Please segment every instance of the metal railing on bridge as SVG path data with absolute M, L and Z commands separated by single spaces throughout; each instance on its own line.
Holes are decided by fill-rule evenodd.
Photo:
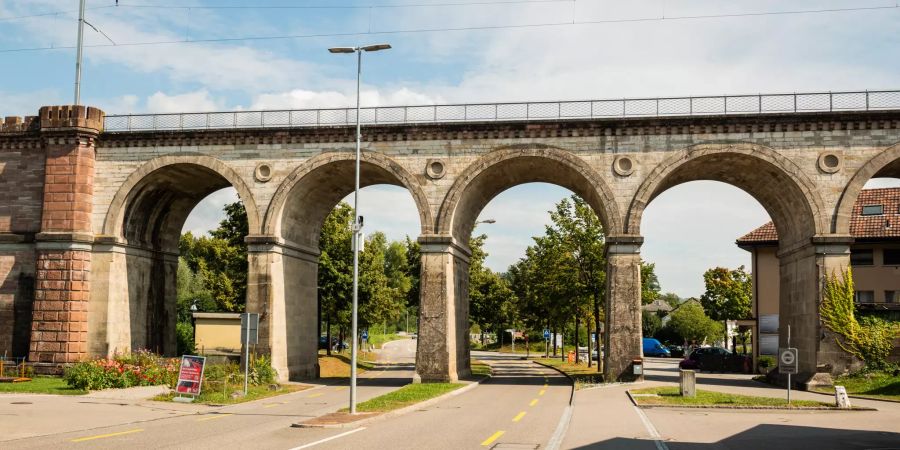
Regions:
M 846 111 L 863 111 L 900 109 L 900 90 L 878 91 L 805 93 L 655 98 L 634 98 L 599 100 L 542 102 L 459 104 L 370 107 L 362 108 L 360 117 L 362 124 L 406 124 L 577 119 L 637 117 L 662 117 Z M 106 115 L 104 129 L 108 132 L 135 131 L 223 129 L 240 128 L 280 128 L 353 125 L 356 121 L 356 108 L 337 108 L 333 109 L 315 109 L 118 115 Z

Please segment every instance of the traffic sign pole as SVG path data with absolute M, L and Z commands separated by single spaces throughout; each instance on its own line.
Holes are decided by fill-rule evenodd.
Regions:
M 789 406 L 791 402 L 791 372 L 789 371 L 787 375 L 787 402 Z M 791 333 L 790 326 L 788 323 L 787 330 L 787 345 L 789 349 L 791 347 L 790 343 L 791 337 Z

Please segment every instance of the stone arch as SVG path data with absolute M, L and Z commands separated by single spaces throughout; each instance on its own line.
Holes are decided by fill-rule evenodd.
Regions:
M 355 154 L 351 152 L 326 152 L 312 158 L 292 171 L 279 186 L 271 201 L 266 214 L 263 229 L 266 235 L 283 237 L 288 241 L 315 249 L 321 225 L 327 215 L 339 201 L 353 190 L 353 183 Z M 418 210 L 422 232 L 430 228 L 433 221 L 427 198 L 420 184 L 414 176 L 392 159 L 382 154 L 373 152 L 362 152 L 360 163 L 360 187 L 381 184 L 386 184 L 404 187 L 410 192 Z M 283 229 L 286 216 L 305 224 L 292 231 Z M 300 201 L 290 201 L 296 198 Z
M 126 178 L 112 199 L 103 224 L 103 234 L 97 238 L 92 257 L 92 286 L 88 316 L 91 332 L 88 340 L 91 354 L 104 355 L 138 349 L 147 349 L 172 356 L 178 350 L 175 336 L 178 258 L 178 245 L 183 225 L 193 208 L 209 194 L 224 187 L 234 186 L 246 208 L 250 233 L 258 233 L 260 228 L 259 213 L 250 189 L 236 172 L 221 161 L 208 156 L 195 154 L 181 154 L 159 157 L 145 163 Z
M 491 199 L 504 190 L 517 185 L 530 182 L 545 182 L 565 187 L 585 199 L 600 217 L 608 235 L 619 234 L 623 228 L 621 216 L 612 190 L 598 173 L 585 161 L 572 153 L 553 147 L 529 145 L 521 147 L 505 147 L 493 151 L 469 165 L 456 179 L 441 205 L 437 219 L 435 233 L 454 236 L 461 243 L 467 243 L 478 215 Z
M 628 210 L 626 233 L 639 235 L 642 216 L 645 209 L 650 202 L 667 189 L 689 181 L 708 180 L 724 182 L 742 189 L 760 202 L 772 218 L 783 240 L 782 244 L 793 245 L 810 239 L 814 235 L 827 232 L 828 227 L 824 204 L 813 183 L 797 164 L 770 148 L 754 144 L 736 142 L 732 143 L 700 144 L 679 151 L 656 166 L 640 186 Z
M 259 211 L 249 187 L 233 169 L 218 159 L 200 154 L 182 154 L 163 156 L 148 161 L 127 177 L 114 196 L 106 215 L 103 225 L 103 235 L 127 240 L 125 222 L 132 211 L 139 207 L 135 203 L 142 203 L 147 207 L 155 199 L 159 200 L 160 194 L 151 194 L 151 186 L 155 181 L 161 183 L 163 188 L 168 189 L 176 188 L 184 192 L 188 198 L 170 200 L 184 203 L 181 213 L 172 222 L 180 226 L 196 203 L 218 189 L 230 186 L 235 188 L 247 211 L 249 234 L 258 234 L 260 230 Z M 179 182 L 187 183 L 187 186 L 176 186 Z M 196 181 L 197 175 L 201 175 L 202 180 Z M 158 204 L 154 209 L 160 209 Z
M 850 222 L 854 206 L 859 195 L 868 181 L 873 178 L 882 177 L 900 178 L 900 142 L 888 147 L 872 158 L 859 168 L 844 188 L 836 209 L 833 222 L 833 233 L 841 235 L 850 235 Z

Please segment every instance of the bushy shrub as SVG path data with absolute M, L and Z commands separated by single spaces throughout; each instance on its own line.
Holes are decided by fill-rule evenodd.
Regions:
M 68 385 L 74 389 L 93 390 L 139 386 L 165 385 L 174 386 L 176 381 L 179 363 L 177 359 L 164 358 L 147 351 L 139 351 L 133 353 L 118 355 L 112 358 L 104 358 L 76 363 L 65 371 L 64 378 Z
M 770 368 L 775 366 L 776 361 L 773 356 L 764 356 L 759 356 L 757 363 L 758 367 L 765 368 Z
M 188 322 L 178 322 L 176 325 L 177 351 L 179 355 L 188 355 L 195 354 L 196 350 L 195 348 L 194 331 L 194 327 Z
M 276 371 L 272 368 L 270 356 L 264 355 L 260 355 L 253 360 L 251 364 L 251 369 L 249 373 L 249 383 L 255 385 L 261 385 L 273 383 L 275 381 Z

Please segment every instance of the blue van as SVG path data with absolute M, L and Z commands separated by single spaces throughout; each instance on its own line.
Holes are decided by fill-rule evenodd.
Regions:
M 644 356 L 669 357 L 671 356 L 671 352 L 656 339 L 652 338 L 643 338 L 643 352 Z

